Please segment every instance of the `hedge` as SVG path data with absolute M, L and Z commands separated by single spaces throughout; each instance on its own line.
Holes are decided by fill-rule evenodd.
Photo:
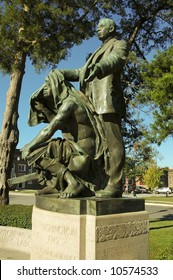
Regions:
M 31 229 L 32 225 L 32 212 L 33 206 L 31 205 L 4 205 L 0 206 L 0 226 L 9 226 L 22 228 Z

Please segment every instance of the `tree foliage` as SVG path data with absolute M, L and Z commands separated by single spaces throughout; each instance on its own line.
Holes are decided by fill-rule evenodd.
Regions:
M 80 44 L 84 38 L 86 39 L 93 35 L 95 23 L 99 14 L 99 9 L 95 8 L 97 1 L 75 1 L 69 0 L 65 1 L 49 0 L 7 0 L 3 1 L 1 0 L 0 19 L 0 37 L 1 41 L 0 50 L 0 62 L 1 68 L 8 73 L 11 73 L 16 53 L 21 52 L 25 52 L 37 69 L 41 69 L 46 65 L 55 65 L 62 59 L 66 58 L 70 48 L 72 48 L 74 44 Z
M 167 51 L 159 52 L 155 56 L 153 60 L 149 63 L 145 63 L 143 66 L 142 76 L 143 78 L 143 89 L 139 93 L 136 98 L 138 102 L 144 106 L 150 106 L 150 112 L 152 112 L 153 120 L 151 124 L 151 130 L 150 137 L 153 142 L 161 143 L 165 139 L 169 136 L 173 136 L 173 46 L 170 46 Z
M 157 153 L 147 140 L 143 140 L 141 141 L 136 141 L 133 146 L 127 150 L 124 171 L 125 176 L 129 179 L 140 177 L 141 175 L 145 173 L 149 166 L 150 166 L 151 162 L 154 162 L 157 155 Z
M 120 37 L 126 37 L 131 47 L 130 54 L 127 61 L 123 78 L 124 84 L 124 90 L 127 106 L 127 115 L 123 125 L 123 134 L 126 136 L 125 141 L 127 147 L 132 146 L 138 138 L 140 140 L 146 136 L 147 130 L 143 123 L 143 120 L 138 117 L 137 112 L 139 108 L 135 98 L 138 93 L 143 81 L 140 70 L 140 65 L 142 61 L 147 61 L 147 55 L 153 50 L 165 48 L 172 43 L 173 37 L 173 6 L 172 1 L 155 1 L 124 1 L 123 7 L 125 16 L 122 16 L 119 27 Z
M 149 167 L 146 172 L 143 176 L 143 180 L 149 188 L 154 189 L 160 186 L 160 181 L 161 183 L 160 179 L 163 174 L 163 170 L 158 167 L 157 166 L 156 164 L 152 163 Z
M 1 68 L 5 70 L 9 73 L 15 57 L 15 53 L 19 51 L 26 52 L 29 57 L 37 68 L 41 68 L 47 64 L 57 64 L 59 60 L 63 59 L 68 56 L 69 49 L 76 44 L 80 44 L 83 40 L 93 36 L 95 27 L 100 17 L 105 16 L 111 16 L 115 18 L 117 27 L 117 36 L 127 40 L 132 48 L 142 59 L 151 49 L 163 47 L 172 40 L 172 27 L 173 23 L 172 10 L 173 5 L 171 0 L 116 0 L 118 1 L 111 0 L 107 1 L 101 0 L 97 0 L 93 1 L 89 0 L 82 1 L 76 0 L 68 0 L 64 1 L 56 0 L 0 0 L 0 38 L 1 40 L 0 53 Z

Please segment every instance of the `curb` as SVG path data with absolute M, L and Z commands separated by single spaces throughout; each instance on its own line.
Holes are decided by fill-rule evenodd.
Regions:
M 150 201 L 146 202 L 145 201 L 145 205 L 154 205 L 158 206 L 156 205 L 167 207 L 173 207 L 173 204 L 169 203 L 165 203 L 161 202 L 158 201 L 157 203 L 157 201 L 153 202 L 154 201 L 148 202 Z

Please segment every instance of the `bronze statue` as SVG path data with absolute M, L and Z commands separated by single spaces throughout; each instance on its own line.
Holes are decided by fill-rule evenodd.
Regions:
M 120 79 L 123 67 L 127 57 L 128 51 L 127 45 L 125 41 L 115 39 L 115 24 L 113 20 L 105 18 L 100 20 L 97 30 L 98 37 L 102 42 L 102 46 L 93 53 L 82 68 L 69 70 L 52 70 L 49 74 L 43 87 L 33 94 L 31 101 L 31 108 L 29 121 L 29 125 L 35 125 L 41 122 L 49 123 L 31 143 L 27 144 L 23 149 L 23 158 L 27 158 L 30 163 L 34 163 L 39 175 L 39 182 L 45 186 L 42 192 L 50 192 L 56 190 L 58 195 L 63 198 L 94 195 L 98 197 L 122 197 L 122 175 L 124 163 L 124 147 L 121 132 L 121 118 L 125 116 L 125 104 Z M 50 139 L 58 129 L 62 130 L 64 139 Z M 80 90 L 78 93 L 71 84 L 74 81 L 79 81 L 80 85 Z
M 41 122 L 49 123 L 39 134 L 39 135 L 23 148 L 22 156 L 27 159 L 29 164 L 33 163 L 39 175 L 38 180 L 45 188 L 39 193 L 50 193 L 57 190 L 59 197 L 66 198 L 86 195 L 89 196 L 93 195 L 100 185 L 100 187 L 105 185 L 107 176 L 104 170 L 104 158 L 106 158 L 106 145 L 104 139 L 104 133 L 102 125 L 92 109 L 92 105 L 88 100 L 81 92 L 77 92 L 73 86 L 65 80 L 61 72 L 57 70 L 50 73 L 52 74 L 47 77 L 45 85 L 35 92 L 31 98 L 31 105 L 29 121 L 29 125 L 35 125 Z M 61 130 L 64 138 L 50 139 L 57 130 Z

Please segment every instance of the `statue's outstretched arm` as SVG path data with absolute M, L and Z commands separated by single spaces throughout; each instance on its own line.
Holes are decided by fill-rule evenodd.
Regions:
M 59 77 L 59 73 L 61 73 L 63 75 L 64 79 L 71 82 L 75 82 L 79 81 L 79 77 L 80 71 L 82 69 L 78 68 L 80 69 L 61 70 L 57 69 L 51 70 L 48 76 L 48 78 L 52 76 L 52 73 L 55 78 L 57 74 L 57 78 Z
M 63 75 L 65 79 L 66 80 L 72 82 L 77 82 L 79 81 L 79 77 L 80 69 L 71 69 L 69 70 L 61 70 L 61 72 Z

